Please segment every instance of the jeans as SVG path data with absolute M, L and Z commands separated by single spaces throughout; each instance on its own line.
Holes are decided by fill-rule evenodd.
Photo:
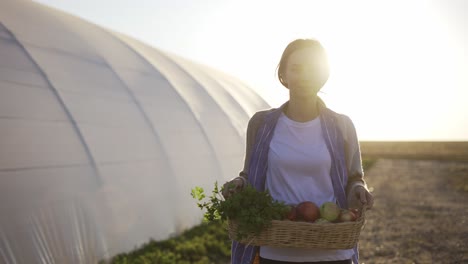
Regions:
M 347 260 L 329 261 L 311 262 L 295 262 L 279 261 L 275 260 L 267 259 L 260 257 L 260 264 L 352 264 L 352 260 Z

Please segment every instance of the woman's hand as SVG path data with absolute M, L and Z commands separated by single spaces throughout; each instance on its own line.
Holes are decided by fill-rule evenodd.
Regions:
M 364 186 L 358 185 L 353 188 L 352 189 L 350 195 L 349 193 L 349 198 L 348 202 L 349 204 L 349 208 L 360 208 L 365 207 L 366 209 L 370 209 L 373 207 L 374 199 L 372 195 Z
M 222 195 L 226 198 L 230 197 L 233 194 L 240 191 L 244 186 L 244 179 L 240 178 L 241 177 L 237 177 L 232 180 L 227 182 L 223 185 L 222 191 Z

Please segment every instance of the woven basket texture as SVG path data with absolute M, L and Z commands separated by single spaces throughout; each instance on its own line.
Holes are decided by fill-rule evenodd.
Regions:
M 358 241 L 360 233 L 365 223 L 365 211 L 357 220 L 352 222 L 332 223 L 314 223 L 297 221 L 279 220 L 273 220 L 271 226 L 263 231 L 257 236 L 252 234 L 246 238 L 239 241 L 244 244 L 248 244 L 258 246 L 263 246 L 265 245 L 277 247 L 309 248 L 326 249 L 346 249 L 353 248 Z M 230 220 L 228 223 L 228 231 L 230 239 L 237 240 L 237 226 L 236 221 Z

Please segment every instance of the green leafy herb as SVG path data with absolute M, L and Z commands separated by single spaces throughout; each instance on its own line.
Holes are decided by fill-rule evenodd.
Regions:
M 235 220 L 237 224 L 237 238 L 240 240 L 248 237 L 253 234 L 258 235 L 261 231 L 270 226 L 272 220 L 282 220 L 291 208 L 282 202 L 274 201 L 268 191 L 260 192 L 250 185 L 248 185 L 240 191 L 232 195 L 226 200 L 222 195 L 222 188 L 219 188 L 216 181 L 211 196 L 207 198 L 202 187 L 196 187 L 191 191 L 192 196 L 198 201 L 197 204 L 200 209 L 205 210 L 204 218 L 209 221 L 214 221 L 219 220 L 224 221 L 228 219 Z

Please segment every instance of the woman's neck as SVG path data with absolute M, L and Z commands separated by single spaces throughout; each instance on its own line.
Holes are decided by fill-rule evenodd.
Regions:
M 290 99 L 286 109 L 285 110 L 285 114 L 291 119 L 297 122 L 306 122 L 315 119 L 319 114 L 318 102 L 319 98 L 315 95 L 313 96 L 308 96 L 298 97 L 290 96 Z

